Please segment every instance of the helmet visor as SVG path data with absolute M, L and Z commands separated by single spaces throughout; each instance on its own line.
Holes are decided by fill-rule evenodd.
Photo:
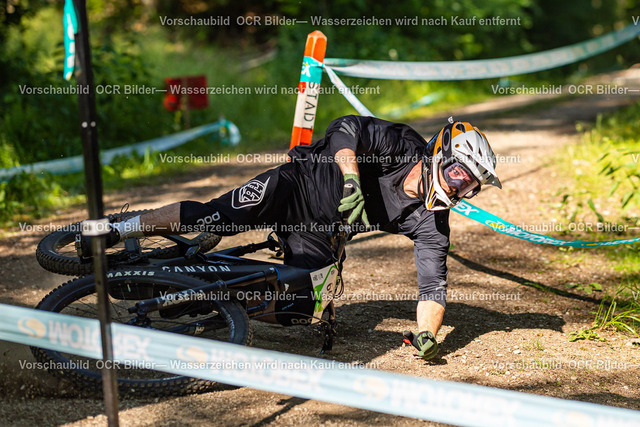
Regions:
M 470 198 L 476 195 L 480 190 L 480 184 L 473 174 L 469 170 L 466 166 L 459 162 L 456 161 L 444 167 L 442 172 L 447 185 L 450 189 L 455 190 L 455 194 L 450 198 L 459 200 L 463 197 Z

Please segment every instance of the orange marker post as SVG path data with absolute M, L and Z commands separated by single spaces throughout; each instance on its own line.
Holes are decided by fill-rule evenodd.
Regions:
M 321 66 L 325 56 L 327 41 L 326 35 L 319 31 L 314 31 L 308 35 L 305 48 L 300 80 L 298 87 L 298 96 L 297 100 L 290 148 L 300 145 L 309 145 L 311 142 L 317 107 L 322 75 L 322 70 Z

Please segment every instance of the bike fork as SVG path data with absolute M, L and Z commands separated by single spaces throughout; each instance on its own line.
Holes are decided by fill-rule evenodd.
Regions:
M 337 323 L 336 319 L 334 302 L 331 301 L 323 313 L 323 318 L 327 317 L 327 321 L 323 323 L 323 329 L 324 337 L 321 355 L 328 351 L 332 350 L 334 337 L 337 333 L 336 329 Z

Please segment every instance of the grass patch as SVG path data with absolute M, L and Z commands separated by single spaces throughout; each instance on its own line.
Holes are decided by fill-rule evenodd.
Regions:
M 604 297 L 598 309 L 595 313 L 595 318 L 591 327 L 583 328 L 570 334 L 569 341 L 586 340 L 592 340 L 605 341 L 598 332 L 605 329 L 613 330 L 628 335 L 639 336 L 640 328 L 640 289 L 637 278 L 624 280 L 614 291 Z

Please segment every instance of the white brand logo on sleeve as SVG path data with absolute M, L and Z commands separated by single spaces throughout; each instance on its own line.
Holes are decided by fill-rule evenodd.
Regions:
M 269 177 L 264 183 L 255 179 L 248 182 L 241 187 L 234 190 L 232 197 L 232 207 L 235 209 L 239 209 L 257 205 L 263 200 L 267 186 L 271 177 Z

